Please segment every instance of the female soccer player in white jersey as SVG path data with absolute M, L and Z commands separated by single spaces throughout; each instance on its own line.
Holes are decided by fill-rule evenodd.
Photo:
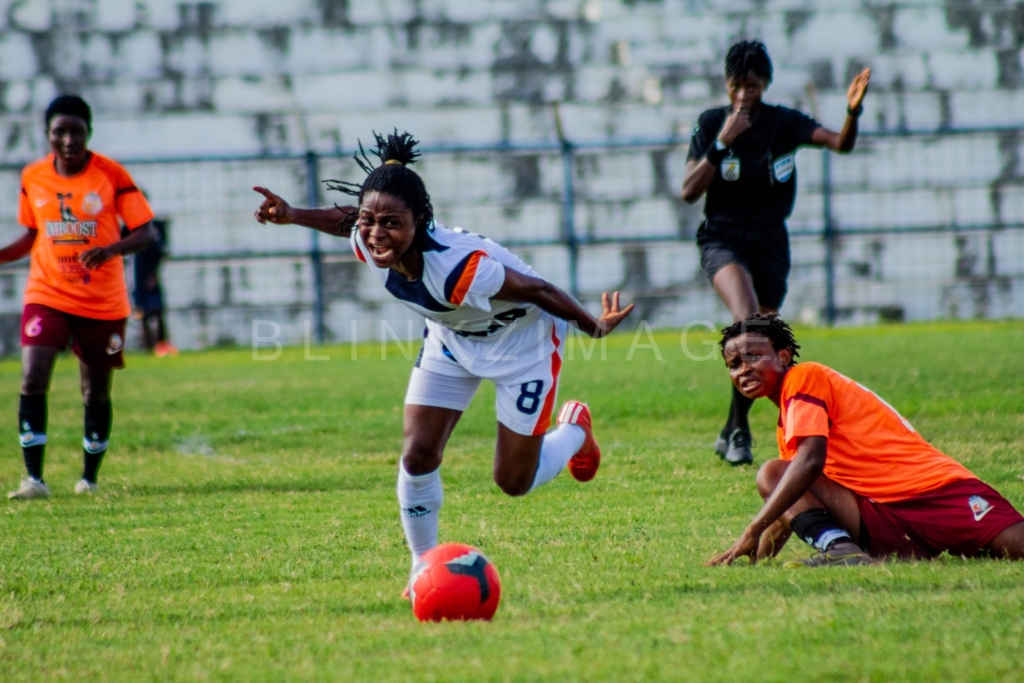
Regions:
M 542 279 L 520 259 L 492 240 L 435 223 L 430 198 L 420 177 L 408 167 L 419 155 L 410 134 L 377 135 L 374 153 L 382 163 L 374 169 L 365 153 L 355 158 L 369 175 L 361 185 L 334 183 L 330 187 L 358 197 L 359 206 L 298 210 L 265 188 L 253 188 L 266 198 L 255 214 L 259 223 L 296 224 L 350 239 L 356 257 L 368 265 L 394 297 L 426 318 L 426 333 L 421 354 L 414 367 L 405 399 L 404 441 L 397 486 L 402 523 L 415 566 L 419 557 L 437 544 L 439 511 L 444 498 L 439 470 L 446 442 L 483 379 L 493 380 L 497 388 L 498 434 L 493 479 L 507 495 L 522 496 L 554 478 L 567 465 L 575 479 L 587 482 L 597 474 L 601 451 L 593 437 L 591 415 L 586 405 L 569 400 L 558 414 L 558 428 L 549 432 L 568 323 L 596 338 L 610 333 L 635 307 L 620 308 L 618 293 L 602 295 L 603 315 L 596 319 L 568 294 Z

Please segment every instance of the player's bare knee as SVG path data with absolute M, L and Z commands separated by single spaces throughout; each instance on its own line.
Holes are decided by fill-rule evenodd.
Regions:
M 993 556 L 1005 559 L 1024 560 L 1024 522 L 1019 522 L 1000 533 L 987 548 Z
M 24 371 L 21 386 L 21 393 L 25 395 L 38 395 L 47 393 L 48 389 L 50 374 L 46 368 L 30 367 Z
M 766 462 L 760 467 L 756 478 L 756 482 L 759 493 L 765 501 L 771 496 L 777 486 L 779 481 L 785 473 L 788 463 L 779 459 L 775 459 Z
M 45 394 L 47 389 L 47 383 L 45 378 L 26 375 L 22 380 L 20 393 L 24 395 L 38 395 Z
M 426 448 L 414 443 L 411 444 L 407 443 L 403 449 L 402 456 L 402 462 L 405 469 L 410 475 L 417 476 L 423 474 L 427 474 L 434 471 L 440 467 L 442 459 L 442 454 L 430 448 Z
M 89 406 L 97 406 L 110 402 L 111 378 L 111 372 L 107 370 L 100 370 L 86 366 L 83 363 L 80 367 L 80 386 L 83 402 Z
M 529 492 L 532 484 L 532 477 L 526 477 L 518 474 L 501 472 L 496 469 L 494 473 L 494 481 L 505 494 L 514 497 L 522 496 Z
M 97 407 L 110 402 L 110 398 L 109 393 L 106 387 L 97 387 L 94 383 L 82 382 L 81 391 L 83 402 L 86 406 L 93 407 Z

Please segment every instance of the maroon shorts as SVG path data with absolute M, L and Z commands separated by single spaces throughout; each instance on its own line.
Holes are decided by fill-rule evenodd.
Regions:
M 70 344 L 73 351 L 86 366 L 94 368 L 124 368 L 124 357 L 123 353 L 126 319 L 114 320 L 99 320 L 72 315 L 41 304 L 26 304 L 23 311 L 21 330 L 21 346 L 45 346 L 66 350 Z
M 933 558 L 945 550 L 954 555 L 974 556 L 991 543 L 1002 531 L 1024 520 L 1022 516 L 1007 500 L 991 487 L 978 479 L 959 481 L 910 499 L 894 503 L 879 503 L 857 496 L 863 531 L 869 538 L 861 540 L 868 553 L 876 557 L 896 555 L 902 558 Z

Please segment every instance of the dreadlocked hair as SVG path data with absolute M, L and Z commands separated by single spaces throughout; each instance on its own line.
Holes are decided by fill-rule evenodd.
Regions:
M 800 345 L 796 341 L 791 328 L 778 314 L 769 314 L 756 313 L 721 330 L 722 337 L 719 343 L 721 352 L 724 358 L 725 348 L 728 341 L 747 333 L 763 336 L 768 338 L 776 352 L 786 349 L 791 351 L 794 365 L 799 354 Z
M 353 157 L 357 164 L 367 175 L 362 184 L 333 180 L 324 181 L 328 189 L 356 197 L 360 206 L 366 193 L 375 191 L 392 195 L 401 199 L 412 212 L 416 223 L 416 245 L 421 246 L 426 235 L 426 231 L 435 218 L 430 197 L 420 176 L 408 167 L 422 155 L 415 148 L 420 143 L 407 132 L 399 134 L 396 128 L 393 133 L 385 136 L 374 131 L 375 147 L 367 152 L 360 140 L 359 149 Z M 379 164 L 375 166 L 369 154 L 377 157 Z
M 750 72 L 767 83 L 772 81 L 773 68 L 765 45 L 758 41 L 748 41 L 744 40 L 733 45 L 728 52 L 725 63 L 726 79 L 742 78 Z

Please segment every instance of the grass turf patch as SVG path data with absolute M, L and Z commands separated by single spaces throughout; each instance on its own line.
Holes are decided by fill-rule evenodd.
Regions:
M 1024 564 L 943 557 L 936 562 L 818 571 L 786 571 L 779 563 L 707 569 L 702 562 L 727 547 L 759 507 L 752 467 L 729 468 L 710 452 L 730 397 L 722 361 L 691 359 L 714 350 L 709 335 L 683 337 L 677 332 L 635 339 L 630 332 L 614 336 L 587 361 L 579 345 L 565 364 L 559 397 L 589 401 L 605 456 L 598 479 L 582 486 L 565 475 L 523 499 L 508 499 L 490 480 L 495 431 L 493 387 L 485 384 L 454 434 L 445 459 L 441 539 L 476 544 L 495 562 L 503 581 L 503 601 L 493 624 L 419 625 L 399 596 L 409 568 L 393 490 L 401 439 L 401 401 L 412 360 L 395 346 L 362 345 L 354 361 L 347 345 L 321 350 L 331 361 L 304 361 L 303 349 L 287 349 L 276 362 L 254 361 L 249 351 L 215 351 L 159 360 L 135 355 L 115 379 L 113 440 L 96 497 L 79 497 L 70 492 L 81 470 L 81 409 L 75 360 L 60 360 L 51 391 L 46 478 L 55 494 L 48 501 L 6 503 L 0 516 L 0 669 L 3 680 L 75 679 L 132 680 L 645 680 L 1013 680 L 1024 667 Z M 824 362 L 873 389 L 908 417 L 922 434 L 1024 508 L 1024 470 L 1020 442 L 1024 422 L 1023 359 L 1000 350 L 1024 347 L 1024 323 L 914 325 L 866 329 L 798 330 L 803 359 Z M 3 478 L 12 489 L 22 470 L 13 429 L 20 365 L 5 360 L 0 413 L 10 416 Z M 752 412 L 757 463 L 775 456 L 775 408 L 762 400 Z M 810 554 L 791 541 L 780 560 Z

